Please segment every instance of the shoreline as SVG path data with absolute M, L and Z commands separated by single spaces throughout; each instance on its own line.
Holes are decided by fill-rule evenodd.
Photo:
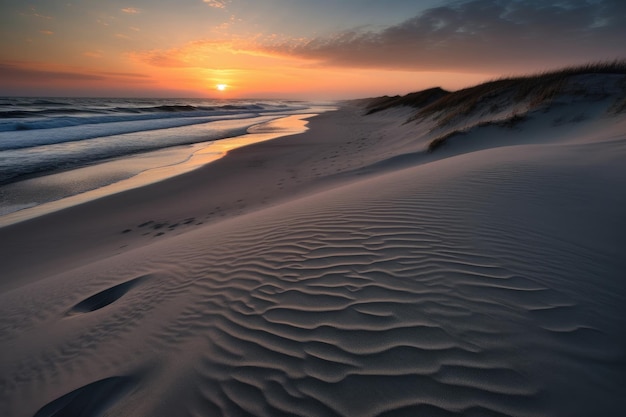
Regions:
M 237 148 L 306 131 L 307 119 L 317 116 L 320 113 L 303 113 L 284 116 L 251 126 L 245 134 L 227 138 L 130 155 L 78 168 L 25 179 L 2 187 L 5 202 L 12 199 L 19 202 L 8 202 L 9 206 L 23 207 L 0 215 L 0 228 L 114 194 L 138 188 L 171 178 L 199 168 L 224 157 L 228 152 Z M 36 198 L 41 198 L 41 193 L 49 193 L 48 189 L 52 189 L 54 194 L 39 202 L 33 202 L 24 196 L 32 195 Z M 76 190 L 76 185 L 86 177 L 99 177 L 94 182 L 85 184 L 80 190 Z M 113 178 L 107 182 L 103 178 Z

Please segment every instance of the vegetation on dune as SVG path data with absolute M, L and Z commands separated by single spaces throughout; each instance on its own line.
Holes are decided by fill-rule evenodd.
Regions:
M 509 97 L 515 102 L 527 102 L 529 109 L 535 108 L 548 103 L 558 94 L 562 91 L 567 80 L 572 76 L 590 74 L 621 74 L 626 75 L 626 59 L 617 61 L 594 63 L 578 66 L 574 66 L 527 76 L 503 78 L 454 92 L 421 109 L 411 120 L 415 120 L 440 113 L 438 125 L 442 127 L 458 117 L 470 115 L 481 104 L 499 97 Z
M 429 152 L 432 152 L 439 148 L 446 143 L 446 141 L 452 137 L 463 135 L 467 133 L 467 132 L 459 130 L 455 130 L 453 131 L 448 133 L 433 140 L 429 143 L 428 148 L 427 148 Z
M 605 98 L 610 94 L 603 91 L 593 91 L 593 88 L 581 84 L 580 88 L 568 82 L 571 77 L 581 75 L 604 74 L 626 75 L 626 59 L 612 61 L 598 62 L 577 66 L 573 66 L 526 76 L 505 77 L 450 93 L 438 87 L 402 96 L 376 98 L 363 101 L 368 114 L 374 113 L 398 106 L 409 106 L 419 109 L 408 121 L 413 121 L 428 118 L 436 122 L 433 131 L 441 128 L 454 127 L 456 121 L 466 121 L 469 116 L 479 118 L 471 128 L 479 128 L 489 126 L 512 128 L 529 117 L 527 112 L 550 104 L 556 96 L 563 93 L 592 99 Z M 457 129 L 443 134 L 429 143 L 428 150 L 433 151 L 439 148 L 451 137 L 466 133 L 467 128 Z M 618 113 L 626 111 L 626 78 L 624 78 L 619 96 L 611 108 L 611 112 Z M 509 116 L 502 118 L 502 112 L 508 110 L 512 111 Z M 500 114 L 487 120 L 481 120 L 497 113 Z
M 396 96 L 392 97 L 386 96 L 369 100 L 366 107 L 367 111 L 366 115 L 372 114 L 381 111 L 394 107 L 405 106 L 417 108 L 422 108 L 429 105 L 434 102 L 449 94 L 449 92 L 438 87 L 408 94 L 404 96 Z
M 516 127 L 520 123 L 526 120 L 528 116 L 525 114 L 514 113 L 504 119 L 484 121 L 477 124 L 471 129 L 492 126 L 502 127 L 511 129 Z M 447 142 L 450 138 L 463 135 L 468 133 L 468 130 L 459 130 L 457 129 L 436 138 L 429 143 L 427 150 L 431 152 L 439 148 Z
M 489 101 L 495 101 L 499 97 L 509 97 L 509 102 L 517 103 L 525 102 L 527 107 L 524 113 L 514 113 L 505 119 L 480 122 L 476 127 L 497 126 L 511 128 L 528 118 L 527 112 L 540 106 L 548 104 L 559 94 L 563 92 L 568 79 L 576 75 L 610 74 L 626 75 L 626 59 L 617 61 L 594 63 L 578 66 L 569 67 L 533 75 L 499 79 L 453 93 L 446 96 L 426 107 L 422 108 L 413 120 L 437 114 L 439 116 L 437 126 L 442 127 L 447 126 L 452 120 L 469 115 L 483 104 Z M 432 140 L 427 150 L 433 151 L 445 143 L 450 137 L 458 135 L 460 131 L 456 130 Z M 622 93 L 613 107 L 617 114 L 626 109 L 626 78 L 623 82 Z M 578 91 L 567 91 L 575 94 L 589 97 L 594 95 L 582 86 Z M 490 109 L 493 113 L 500 108 L 496 103 L 492 103 Z

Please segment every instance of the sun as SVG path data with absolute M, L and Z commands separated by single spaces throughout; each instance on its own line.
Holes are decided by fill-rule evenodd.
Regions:
M 217 90 L 221 91 L 225 91 L 227 89 L 228 85 L 226 84 L 217 84 L 216 87 Z

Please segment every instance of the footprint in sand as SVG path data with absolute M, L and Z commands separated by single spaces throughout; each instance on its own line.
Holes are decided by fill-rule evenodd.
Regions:
M 91 296 L 77 304 L 68 311 L 67 315 L 73 315 L 87 313 L 95 311 L 105 307 L 113 303 L 121 298 L 132 288 L 146 277 L 142 276 L 114 286 L 99 292 Z
M 41 408 L 33 417 L 64 416 L 80 416 L 89 417 L 102 415 L 104 411 L 112 406 L 114 402 L 122 397 L 129 392 L 136 383 L 135 378 L 127 376 L 118 376 L 100 380 L 79 388 L 52 401 Z

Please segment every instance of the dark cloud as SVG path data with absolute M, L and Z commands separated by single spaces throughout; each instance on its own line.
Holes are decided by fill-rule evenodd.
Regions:
M 61 80 L 68 81 L 96 81 L 106 79 L 103 76 L 91 74 L 70 72 L 58 71 L 42 70 L 12 63 L 0 63 L 0 79 L 10 80 L 22 82 L 36 82 L 57 81 Z
M 550 2 L 543 0 L 472 0 L 455 2 L 445 6 L 429 9 L 399 24 L 380 31 L 355 30 L 341 33 L 333 37 L 319 38 L 295 46 L 285 44 L 268 47 L 273 51 L 317 60 L 326 65 L 413 70 L 462 70 L 466 71 L 513 70 L 540 66 L 624 57 L 624 41 L 626 37 L 626 2 L 622 0 L 567 0 Z
M 148 75 L 144 74 L 137 73 L 119 72 L 102 72 L 101 74 L 109 76 L 120 77 L 126 78 L 127 77 L 135 79 L 137 78 L 144 79 L 150 78 Z
M 30 64 L 18 62 L 6 62 L 0 62 L 0 80 L 5 81 L 0 83 L 4 85 L 14 83 L 46 84 L 59 81 L 82 82 L 97 82 L 114 80 L 118 82 L 146 83 L 151 82 L 148 75 L 136 73 L 116 72 L 98 72 L 92 73 L 48 70 L 37 68 L 35 64 Z

